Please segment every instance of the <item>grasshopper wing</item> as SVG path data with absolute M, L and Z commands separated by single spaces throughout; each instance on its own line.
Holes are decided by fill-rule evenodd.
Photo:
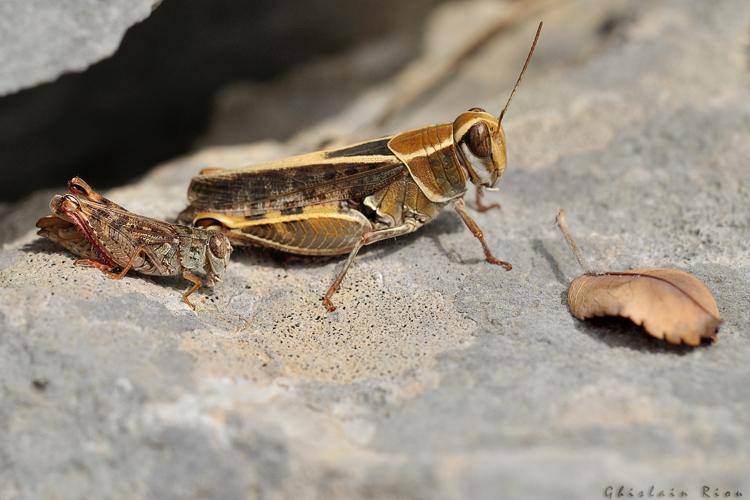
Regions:
M 350 200 L 360 201 L 406 174 L 405 166 L 389 149 L 387 145 L 390 138 L 383 138 L 338 149 L 312 153 L 239 169 L 225 170 L 210 169 L 207 173 L 193 178 L 188 191 L 190 206 L 180 216 L 180 221 L 190 221 L 193 213 L 210 211 L 235 215 L 251 215 L 276 210 L 291 209 L 333 201 Z

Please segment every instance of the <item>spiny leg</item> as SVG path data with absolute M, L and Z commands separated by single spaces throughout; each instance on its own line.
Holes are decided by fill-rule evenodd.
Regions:
M 473 219 L 469 215 L 465 209 L 463 200 L 458 199 L 453 204 L 454 208 L 461 217 L 465 224 L 472 233 L 480 242 L 483 248 L 486 261 L 492 264 L 501 266 L 508 270 L 512 270 L 512 265 L 508 262 L 498 259 L 494 257 L 485 240 L 482 231 Z
M 105 272 L 111 279 L 118 280 L 123 278 L 129 271 L 132 267 L 136 258 L 144 251 L 146 245 L 140 244 L 136 249 L 129 259 L 126 265 L 122 269 L 119 273 Z
M 184 301 L 191 309 L 195 310 L 195 306 L 191 302 L 188 297 L 197 290 L 202 287 L 202 282 L 200 278 L 188 270 L 184 270 L 182 275 L 184 279 L 192 282 L 192 286 L 188 290 L 184 292 L 182 296 Z
M 500 209 L 501 205 L 498 203 L 493 203 L 489 205 L 483 204 L 482 200 L 483 194 L 483 190 L 481 186 L 477 185 L 476 187 L 475 204 L 476 210 L 481 213 L 483 213 L 493 209 Z
M 385 239 L 395 237 L 412 232 L 416 229 L 416 225 L 411 221 L 397 227 L 364 233 L 360 240 L 358 241 L 350 252 L 343 267 L 332 284 L 328 289 L 323 299 L 323 303 L 329 312 L 333 312 L 336 308 L 331 299 L 339 288 L 348 270 L 359 251 L 363 246 Z
M 94 259 L 78 259 L 74 261 L 74 265 L 79 266 L 94 267 L 100 270 L 106 274 L 111 272 L 114 266 Z
M 145 249 L 145 245 L 139 245 L 129 259 L 128 263 L 117 273 L 113 272 L 113 270 L 116 266 L 93 259 L 79 259 L 74 262 L 74 265 L 89 266 L 97 268 L 110 278 L 116 280 L 122 279 L 132 267 L 135 260 L 139 255 Z
M 336 306 L 332 303 L 331 298 L 339 288 L 348 270 L 362 246 L 364 246 L 367 242 L 367 236 L 373 233 L 366 233 L 355 245 L 353 249 L 350 252 L 344 265 L 327 291 L 323 298 L 323 303 L 329 313 L 336 310 Z

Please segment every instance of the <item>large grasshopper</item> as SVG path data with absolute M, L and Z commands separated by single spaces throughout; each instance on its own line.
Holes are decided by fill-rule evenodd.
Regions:
M 538 40 L 542 26 L 541 22 L 526 60 L 506 104 L 498 117 L 475 107 L 461 114 L 451 123 L 439 124 L 331 150 L 316 152 L 238 169 L 205 169 L 192 179 L 188 192 L 190 206 L 180 214 L 179 221 L 206 227 L 220 227 L 234 245 L 258 245 L 296 254 L 318 256 L 348 254 L 347 260 L 323 298 L 328 311 L 335 310 L 331 298 L 341 284 L 348 269 L 362 246 L 413 232 L 433 219 L 444 206 L 451 205 L 483 247 L 486 261 L 510 270 L 512 265 L 495 257 L 486 243 L 482 231 L 466 210 L 463 200 L 469 181 L 476 186 L 477 209 L 486 210 L 481 201 L 482 189 L 494 187 L 506 168 L 506 141 L 501 122 L 511 100 L 526 70 Z
M 121 279 L 131 270 L 147 275 L 166 276 L 180 275 L 193 284 L 183 295 L 183 302 L 194 308 L 188 297 L 203 285 L 202 281 L 195 273 L 204 273 L 209 284 L 220 281 L 232 250 L 230 243 L 224 235 L 219 232 L 172 224 L 134 214 L 97 193 L 81 179 L 77 177 L 68 181 L 69 194 L 55 195 L 50 202 L 51 215 L 38 219 L 39 235 L 54 241 L 80 257 L 76 264 L 96 267 L 113 279 Z

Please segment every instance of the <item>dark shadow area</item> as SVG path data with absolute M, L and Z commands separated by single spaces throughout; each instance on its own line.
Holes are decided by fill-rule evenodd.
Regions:
M 143 22 L 129 30 L 116 54 L 81 73 L 65 75 L 56 81 L 0 98 L 0 163 L 3 167 L 4 181 L 0 186 L 0 200 L 17 200 L 37 188 L 60 185 L 73 175 L 80 175 L 102 189 L 117 185 L 172 157 L 186 152 L 207 126 L 216 92 L 231 82 L 267 81 L 306 61 L 397 32 L 406 34 L 415 43 L 404 43 L 405 60 L 416 51 L 426 11 L 440 0 L 417 0 L 403 3 L 392 0 L 365 0 L 357 3 L 344 0 L 259 0 L 241 3 L 230 0 L 166 0 Z M 307 125 L 305 113 L 277 133 L 291 134 Z M 373 75 L 373 82 L 389 75 Z M 347 75 L 338 75 L 339 81 L 345 81 Z M 342 108 L 347 102 L 343 97 L 339 104 Z
M 101 270 L 88 266 L 76 266 L 75 261 L 78 257 L 64 248 L 49 240 L 39 236 L 38 238 L 29 243 L 25 244 L 21 249 L 21 251 L 34 254 L 57 255 L 64 256 L 71 259 L 69 263 L 67 261 L 62 265 L 69 265 L 72 267 L 77 267 L 83 272 L 90 272 L 100 274 L 102 279 L 112 279 L 105 275 Z M 149 280 L 158 285 L 172 289 L 181 294 L 190 287 L 191 283 L 180 276 L 155 276 L 142 274 L 132 271 L 125 277 Z M 191 296 L 191 299 L 203 296 L 211 297 L 213 294 L 213 289 L 209 287 L 205 286 L 195 291 Z M 55 262 L 50 265 L 54 266 Z
M 424 236 L 430 238 L 444 255 L 446 255 L 450 262 L 462 265 L 474 265 L 484 261 L 481 255 L 481 248 L 480 244 L 467 228 L 458 215 L 451 211 L 448 215 L 442 215 L 440 219 L 440 228 L 433 228 L 431 225 L 429 231 L 425 231 Z M 455 249 L 446 247 L 442 242 L 440 238 L 441 234 L 454 233 L 465 230 L 468 237 L 476 243 L 477 250 L 479 257 L 464 256 Z
M 683 356 L 693 351 L 697 347 L 670 344 L 651 336 L 641 327 L 624 318 L 614 317 L 594 318 L 584 321 L 578 321 L 574 324 L 577 330 L 611 347 L 627 348 L 636 351 L 657 354 L 666 354 Z M 712 344 L 705 339 L 699 348 L 704 348 Z
M 41 237 L 37 237 L 37 238 L 21 247 L 21 251 L 29 253 L 38 254 L 53 255 L 57 254 L 71 256 L 73 255 L 64 248 L 51 241 L 48 239 Z
M 543 241 L 539 239 L 534 239 L 532 242 L 532 247 L 535 252 L 542 256 L 549 265 L 557 281 L 563 285 L 568 286 L 570 282 L 560 268 L 555 258 L 546 248 Z
M 560 293 L 560 304 L 567 308 L 567 300 L 568 288 L 571 282 L 570 281 L 561 270 L 556 258 L 552 255 L 546 247 L 544 241 L 540 239 L 534 239 L 532 242 L 532 249 L 538 254 L 548 263 L 553 274 L 556 280 L 567 288 Z
M 0 209 L 0 220 L 3 222 L 0 225 L 0 245 L 9 243 L 34 229 L 35 223 L 40 217 L 49 214 L 49 205 L 53 192 L 49 191 L 39 191 L 13 205 L 8 205 L 5 210 Z

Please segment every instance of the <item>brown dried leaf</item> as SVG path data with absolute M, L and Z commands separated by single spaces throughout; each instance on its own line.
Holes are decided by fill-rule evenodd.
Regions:
M 676 344 L 684 343 L 693 346 L 699 345 L 702 338 L 715 339 L 721 320 L 716 302 L 706 285 L 694 276 L 680 270 L 659 268 L 655 269 L 639 269 L 601 274 L 587 274 L 580 276 L 573 281 L 568 292 L 568 302 L 571 314 L 581 320 L 597 316 L 622 316 L 645 328 L 648 333 L 655 337 Z

